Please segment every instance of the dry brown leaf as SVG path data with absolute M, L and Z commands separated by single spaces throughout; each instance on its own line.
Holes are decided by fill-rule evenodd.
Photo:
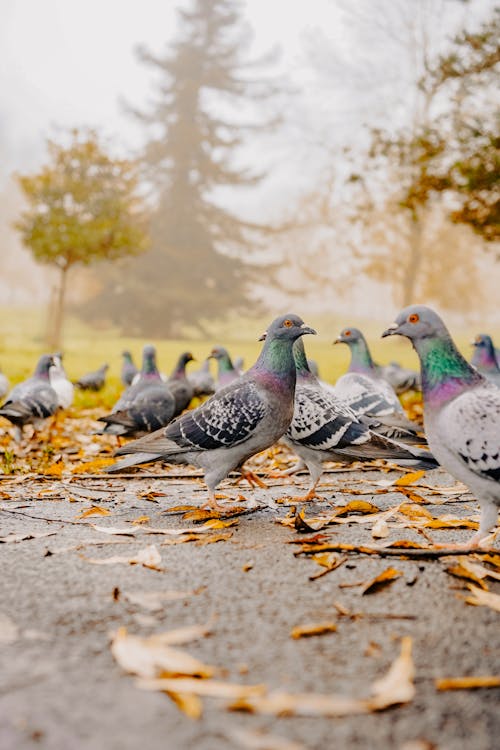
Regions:
M 96 531 L 110 535 L 121 535 L 126 536 L 135 537 L 136 530 L 129 527 L 110 527 L 100 526 L 92 522 L 90 525 Z
M 337 695 L 313 694 L 292 694 L 279 691 L 245 698 L 235 702 L 229 707 L 233 710 L 240 710 L 277 716 L 321 716 L 340 717 L 384 710 L 394 705 L 400 705 L 411 701 L 416 693 L 413 682 L 414 674 L 411 637 L 404 637 L 401 643 L 401 652 L 384 677 L 374 683 L 372 687 L 372 698 L 362 700 Z
M 209 679 L 193 679 L 180 677 L 174 678 L 140 679 L 136 683 L 138 688 L 151 691 L 167 691 L 180 692 L 183 694 L 194 694 L 200 696 L 230 699 L 242 699 L 262 694 L 266 692 L 265 685 L 243 685 Z
M 166 693 L 180 710 L 191 719 L 197 720 L 201 718 L 203 711 L 203 704 L 199 697 L 192 693 L 182 693 L 171 691 L 165 691 Z
M 211 627 L 208 623 L 207 625 L 192 625 L 186 626 L 150 636 L 149 641 L 152 644 L 167 645 L 180 645 L 194 641 L 207 636 L 211 633 Z
M 433 518 L 432 514 L 426 509 L 417 504 L 411 503 L 402 503 L 399 507 L 399 512 L 409 518 L 415 520 L 424 520 Z
M 99 470 L 106 467 L 115 464 L 115 458 L 103 458 L 101 457 L 81 464 L 72 468 L 72 474 L 89 473 L 94 473 Z
M 112 641 L 111 650 L 114 658 L 125 671 L 143 678 L 151 678 L 181 676 L 212 677 L 216 669 L 201 662 L 186 652 L 174 649 L 163 641 L 161 636 L 168 636 L 169 633 L 147 637 L 141 637 L 128 634 L 125 628 L 119 628 Z M 183 693 L 190 692 L 175 684 L 163 689 Z
M 435 680 L 435 685 L 436 689 L 441 691 L 461 689 L 490 688 L 488 687 L 500 687 L 500 676 L 470 676 L 447 678 L 439 678 Z
M 337 631 L 337 625 L 332 622 L 319 622 L 317 623 L 310 623 L 294 627 L 290 634 L 293 639 L 298 639 L 304 637 L 308 637 Z
M 490 564 L 500 569 L 500 554 L 487 554 L 482 557 L 482 561 Z
M 105 516 L 111 515 L 111 513 L 108 509 L 97 506 L 92 505 L 91 507 L 85 510 L 79 515 L 74 518 L 77 520 L 96 515 Z
M 468 584 L 468 587 L 473 595 L 466 597 L 465 601 L 469 604 L 479 606 L 486 606 L 500 613 L 500 595 L 489 592 L 471 584 Z
M 366 501 L 355 500 L 350 502 L 346 505 L 335 509 L 332 518 L 340 516 L 345 516 L 351 513 L 371 514 L 380 512 L 380 508 Z
M 150 521 L 150 517 L 146 515 L 143 515 L 131 521 L 132 525 L 139 525 L 146 524 Z
M 384 538 L 388 537 L 389 533 L 389 528 L 387 522 L 384 518 L 379 518 L 373 526 L 371 530 L 371 534 L 373 538 Z
M 18 534 L 10 534 L 0 537 L 0 543 L 16 543 L 27 540 L 34 539 L 42 538 L 55 535 L 58 533 L 55 530 L 50 532 L 29 532 Z
M 147 568 L 163 572 L 164 569 L 159 566 L 162 560 L 159 551 L 155 545 L 150 545 L 139 551 L 134 557 L 115 556 L 107 558 L 88 558 L 82 555 L 82 559 L 92 564 L 103 565 L 120 564 L 120 563 L 133 565 L 140 564 Z
M 361 595 L 367 595 L 376 593 L 382 589 L 382 588 L 391 583 L 402 575 L 402 572 L 390 567 L 381 573 L 364 585 L 361 591 Z
M 453 576 L 472 581 L 478 585 L 484 590 L 488 590 L 488 585 L 482 580 L 485 576 L 481 574 L 480 575 L 472 568 L 468 565 L 467 560 L 462 558 L 455 562 L 455 564 L 447 567 L 446 572 Z M 476 566 L 480 569 L 481 569 L 481 566 Z
M 204 546 L 210 544 L 216 543 L 222 541 L 226 541 L 233 536 L 233 532 L 227 531 L 229 532 L 222 532 L 217 534 L 207 535 L 201 536 L 196 542 L 196 546 Z

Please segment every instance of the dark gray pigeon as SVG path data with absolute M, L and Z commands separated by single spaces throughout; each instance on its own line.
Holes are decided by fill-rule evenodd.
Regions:
M 117 455 L 130 455 L 107 470 L 117 471 L 130 466 L 160 460 L 170 463 L 190 464 L 204 469 L 209 494 L 208 507 L 218 508 L 214 490 L 231 470 L 241 467 L 248 458 L 274 444 L 286 432 L 293 417 L 296 372 L 292 349 L 294 341 L 301 336 L 316 331 L 307 327 L 298 316 L 292 314 L 275 319 L 268 330 L 266 341 L 255 365 L 238 379 L 219 391 L 197 408 L 186 412 L 165 428 L 129 444 L 117 451 Z
M 104 387 L 105 383 L 106 373 L 109 368 L 109 364 L 103 364 L 100 368 L 95 371 L 90 372 L 84 375 L 80 378 L 74 384 L 82 390 L 86 390 L 99 391 Z
M 210 370 L 210 358 L 206 358 L 200 368 L 187 374 L 187 378 L 190 384 L 192 385 L 195 396 L 199 396 L 212 395 L 215 391 L 215 382 Z
M 398 362 L 392 362 L 387 365 L 381 367 L 380 371 L 383 378 L 392 386 L 395 391 L 399 395 L 411 390 L 421 390 L 420 379 L 419 373 L 411 369 L 403 367 Z
M 211 350 L 210 358 L 217 360 L 218 371 L 216 389 L 219 390 L 240 377 L 240 371 L 235 368 L 228 352 L 223 346 L 216 346 Z
M 394 323 L 381 335 L 401 335 L 410 339 L 420 359 L 422 387 L 424 404 L 424 422 L 427 439 L 431 450 L 445 470 L 469 487 L 481 504 L 481 516 L 479 530 L 467 546 L 478 546 L 496 524 L 500 502 L 500 389 L 480 374 L 459 352 L 441 318 L 431 309 L 422 305 L 414 305 L 401 310 Z
M 334 389 L 335 394 L 349 405 L 359 417 L 375 418 L 383 425 L 387 426 L 386 437 L 397 437 L 400 429 L 417 434 L 420 430 L 420 426 L 409 420 L 406 416 L 396 393 L 390 384 L 382 378 L 379 367 L 374 364 L 364 336 L 359 329 L 352 327 L 343 329 L 334 343 L 347 343 L 351 352 L 351 362 L 348 372 L 337 380 Z M 377 431 L 382 434 L 382 428 Z
M 107 423 L 100 433 L 135 437 L 152 432 L 167 425 L 174 418 L 175 406 L 175 399 L 167 384 L 162 381 L 156 362 L 156 351 L 154 346 L 146 345 L 143 350 L 143 357 L 142 368 L 139 379 L 124 392 L 113 408 L 112 413 L 98 420 Z
M 133 361 L 131 352 L 125 349 L 122 353 L 122 365 L 121 370 L 120 377 L 122 384 L 126 386 L 130 386 L 135 377 L 139 372 L 138 368 Z
M 181 414 L 189 405 L 194 395 L 194 388 L 188 380 L 186 374 L 186 365 L 195 359 L 190 352 L 183 352 L 180 356 L 174 369 L 167 381 L 166 381 L 175 399 L 175 412 L 174 416 Z
M 500 368 L 498 364 L 492 339 L 488 334 L 478 334 L 472 343 L 474 350 L 471 363 L 479 372 L 498 386 L 500 386 Z
M 35 429 L 39 429 L 47 418 L 53 415 L 59 406 L 57 394 L 50 384 L 49 375 L 49 370 L 53 363 L 52 355 L 42 355 L 39 360 L 33 376 L 15 386 L 0 409 L 0 414 L 21 430 L 24 425 L 32 424 Z M 17 437 L 21 437 L 20 430 Z
M 333 461 L 341 463 L 377 459 L 381 458 L 414 467 L 435 468 L 438 464 L 428 452 L 408 447 L 390 440 L 372 431 L 360 420 L 349 406 L 330 391 L 324 388 L 314 374 L 310 371 L 302 340 L 298 339 L 294 347 L 294 354 L 297 371 L 297 382 L 295 394 L 295 404 L 293 420 L 284 438 L 284 442 L 298 455 L 301 460 L 295 470 L 306 466 L 311 476 L 312 483 L 304 499 L 309 500 L 316 496 L 316 487 L 322 474 L 324 461 Z
M 10 388 L 10 384 L 8 379 L 6 375 L 0 370 L 0 400 L 4 398 L 5 398 L 8 393 Z

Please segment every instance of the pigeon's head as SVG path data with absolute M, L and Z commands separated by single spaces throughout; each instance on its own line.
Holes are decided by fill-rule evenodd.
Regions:
M 228 353 L 226 349 L 221 346 L 217 346 L 212 349 L 212 350 L 209 356 L 209 358 L 220 360 L 224 358 L 228 357 Z
M 123 351 L 122 352 L 122 356 L 125 360 L 130 362 L 132 359 L 132 355 L 130 351 L 129 350 L 125 350 Z M 144 350 L 143 351 L 144 353 Z
M 478 349 L 489 350 L 494 348 L 492 339 L 489 335 L 485 334 L 478 334 L 475 338 L 471 343 L 471 345 Z
M 39 358 L 35 372 L 36 375 L 48 377 L 50 367 L 55 364 L 54 356 L 51 354 L 44 354 Z
M 413 341 L 429 338 L 438 338 L 444 335 L 449 335 L 445 326 L 439 315 L 429 307 L 422 305 L 412 305 L 403 309 L 398 315 L 395 321 L 383 332 L 382 337 L 393 335 L 401 335 L 406 337 Z
M 305 325 L 303 320 L 298 316 L 293 314 L 289 314 L 278 317 L 274 320 L 259 340 L 268 340 L 272 339 L 279 340 L 289 340 L 294 341 L 306 334 L 317 334 L 314 329 Z
M 143 359 L 146 361 L 153 361 L 153 363 L 156 359 L 156 350 L 154 346 L 149 344 L 148 344 L 143 347 Z
M 195 361 L 195 359 L 192 354 L 193 353 L 187 352 L 183 352 L 185 353 L 182 353 L 179 359 L 179 363 L 185 366 L 188 362 Z
M 336 344 L 341 343 L 345 343 L 351 345 L 364 339 L 362 332 L 358 328 L 352 327 L 344 327 L 341 331 L 339 335 L 333 343 Z

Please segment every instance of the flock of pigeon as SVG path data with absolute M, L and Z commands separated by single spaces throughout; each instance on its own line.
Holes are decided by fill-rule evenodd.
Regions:
M 440 317 L 428 307 L 416 305 L 405 308 L 382 336 L 401 335 L 410 339 L 420 359 L 420 375 L 393 363 L 385 368 L 374 363 L 362 332 L 355 328 L 344 328 L 335 343 L 347 343 L 351 352 L 350 370 L 333 386 L 319 379 L 314 363 L 307 360 L 302 337 L 316 332 L 305 325 L 301 318 L 292 314 L 275 318 L 262 338 L 264 342 L 258 361 L 244 373 L 223 347 L 215 347 L 200 369 L 187 375 L 185 366 L 194 359 L 189 352 L 183 353 L 169 378 L 159 373 L 154 346 L 144 346 L 142 368 L 138 371 L 129 352 L 123 352 L 122 381 L 127 387 L 109 415 L 103 416 L 101 433 L 138 438 L 117 449 L 116 455 L 125 457 L 106 470 L 110 472 L 158 460 L 173 464 L 189 464 L 203 469 L 208 492 L 208 508 L 219 509 L 215 493 L 218 484 L 234 469 L 251 481 L 256 478 L 243 467 L 246 460 L 282 439 L 300 459 L 290 472 L 306 467 L 312 480 L 306 498 L 314 499 L 325 461 L 349 462 L 379 458 L 396 461 L 401 465 L 431 469 L 441 464 L 449 473 L 469 487 L 482 506 L 479 532 L 470 540 L 469 547 L 481 543 L 495 525 L 500 504 L 500 356 L 488 335 L 476 336 L 471 364 L 460 354 Z M 60 355 L 42 355 L 33 376 L 11 389 L 0 412 L 22 435 L 22 427 L 29 423 L 36 427 L 60 408 L 72 404 L 74 386 L 97 391 L 104 385 L 108 364 L 73 383 L 66 377 Z M 410 388 L 420 388 L 423 392 L 425 433 L 405 415 L 397 395 Z M 209 358 L 217 360 L 219 377 L 215 381 L 209 370 Z M 187 409 L 194 396 L 210 396 L 195 409 Z M 5 377 L 1 377 L 0 392 L 9 390 Z

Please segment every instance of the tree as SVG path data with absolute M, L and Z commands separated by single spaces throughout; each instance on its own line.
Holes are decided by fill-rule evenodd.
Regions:
M 23 243 L 30 249 L 36 261 L 59 269 L 59 281 L 48 344 L 52 349 L 60 346 L 65 299 L 69 272 L 76 264 L 89 265 L 104 259 L 113 259 L 142 252 L 147 246 L 143 209 L 137 192 L 138 180 L 136 163 L 123 159 L 115 159 L 106 153 L 95 132 L 72 130 L 68 145 L 49 140 L 47 145 L 49 157 L 48 163 L 36 174 L 17 176 L 28 205 L 14 226 L 20 231 Z
M 145 176 L 151 189 L 151 198 L 154 204 L 151 221 L 152 249 L 138 260 L 113 268 L 105 286 L 93 304 L 94 309 L 104 310 L 118 323 L 126 313 L 128 330 L 149 335 L 178 335 L 182 326 L 191 325 L 204 332 L 204 322 L 236 309 L 247 309 L 252 303 L 247 284 L 256 274 L 250 255 L 264 228 L 241 219 L 223 205 L 223 190 L 256 186 L 264 175 L 238 165 L 237 156 L 249 133 L 265 130 L 274 122 L 265 112 L 255 116 L 254 107 L 277 91 L 274 82 L 258 79 L 253 72 L 264 60 L 249 63 L 242 60 L 250 37 L 240 18 L 240 3 L 236 0 L 192 0 L 189 9 L 179 11 L 180 34 L 165 54 L 157 57 L 142 49 L 140 59 L 157 73 L 156 97 L 149 111 L 134 113 L 152 133 L 143 154 Z

